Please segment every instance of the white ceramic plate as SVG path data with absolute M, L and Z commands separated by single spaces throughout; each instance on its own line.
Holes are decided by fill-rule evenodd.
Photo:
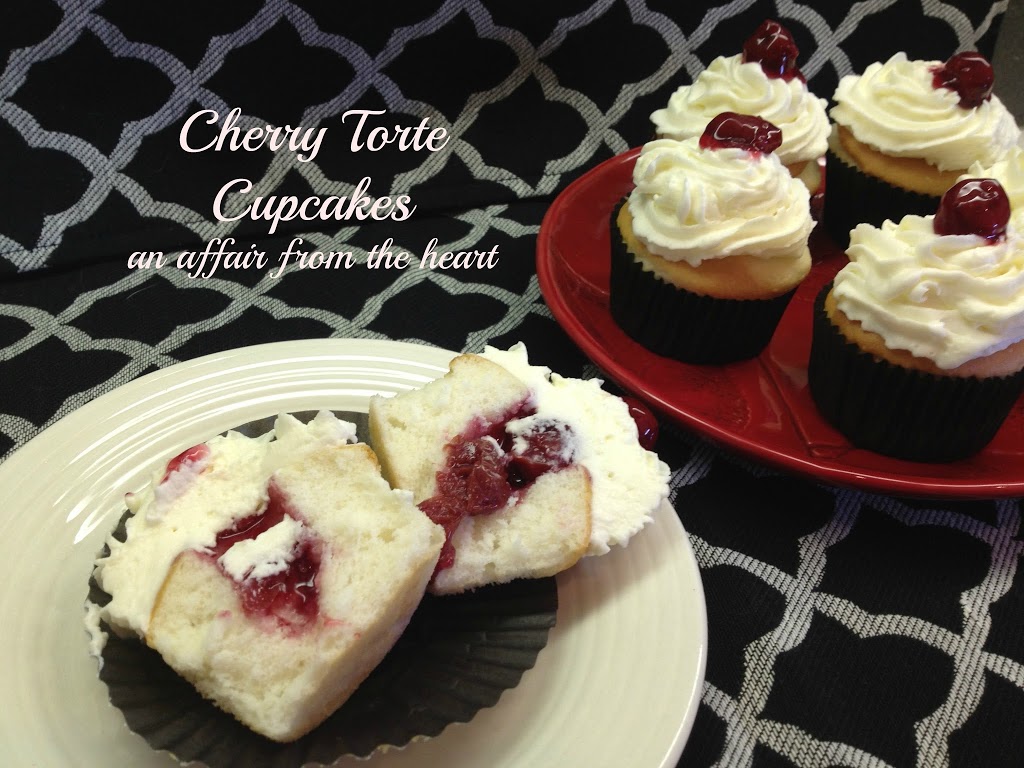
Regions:
M 353 340 L 315 340 L 254 346 L 189 361 L 140 378 L 88 404 L 37 436 L 0 465 L 0 560 L 5 566 L 0 601 L 0 688 L 8 704 L 0 724 L 0 742 L 9 765 L 163 767 L 177 764 L 129 731 L 98 678 L 82 619 L 92 561 L 123 509 L 123 492 L 142 485 L 155 463 L 231 427 L 280 412 L 323 408 L 365 412 L 369 395 L 410 390 L 444 373 L 453 352 L 403 343 Z M 619 766 L 674 768 L 696 715 L 706 656 L 706 612 L 699 573 L 683 527 L 667 503 L 655 520 L 624 549 L 584 561 L 558 577 L 559 609 L 548 644 L 519 685 L 467 724 L 452 725 L 436 738 L 374 755 L 367 761 L 341 759 L 338 766 L 442 768 L 506 768 Z

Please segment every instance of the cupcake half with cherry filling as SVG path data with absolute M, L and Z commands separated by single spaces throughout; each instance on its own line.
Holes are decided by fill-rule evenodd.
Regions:
M 820 412 L 856 446 L 907 460 L 938 462 L 968 458 L 990 442 L 1024 389 L 1024 242 L 1011 220 L 1010 206 L 1002 187 L 993 179 L 973 179 L 957 182 L 942 198 L 935 216 L 906 215 L 898 224 L 888 220 L 879 228 L 864 223 L 851 232 L 850 261 L 822 291 L 816 304 L 808 375 L 810 392 Z
M 137 635 L 198 692 L 259 735 L 276 742 L 291 742 L 312 731 L 340 707 L 395 644 L 420 602 L 444 541 L 443 530 L 418 511 L 407 493 L 390 489 L 371 449 L 355 442 L 355 426 L 324 411 L 306 425 L 286 414 L 278 418 L 273 432 L 256 439 L 231 432 L 190 449 L 161 469 L 142 492 L 130 495 L 125 539 L 109 538 L 109 553 L 96 562 L 95 581 L 110 597 L 100 616 L 118 635 Z M 152 695 L 140 675 L 141 702 L 155 702 L 146 738 L 165 737 L 151 721 L 178 728 L 161 695 Z M 211 724 L 199 740 L 200 748 L 221 742 L 224 731 Z M 183 727 L 176 746 L 192 736 L 188 727 Z
M 448 374 L 418 389 L 390 397 L 374 396 L 369 403 L 370 432 L 385 475 L 395 487 L 407 488 L 428 517 L 444 527 L 447 537 L 429 588 L 435 594 L 458 593 L 488 584 L 553 575 L 574 565 L 582 556 L 605 554 L 613 545 L 623 545 L 648 522 L 668 494 L 668 467 L 641 443 L 637 423 L 625 401 L 601 389 L 600 381 L 563 378 L 542 366 L 530 365 L 525 347 L 521 344 L 504 351 L 489 347 L 481 354 L 459 356 L 452 361 Z
M 812 226 L 807 188 L 788 173 L 774 153 L 782 140 L 781 131 L 765 119 L 726 112 L 710 121 L 702 135 L 682 141 L 656 140 L 642 147 L 633 172 L 634 189 L 613 214 L 611 229 L 610 311 L 617 324 L 632 338 L 655 353 L 689 363 L 726 363 L 754 357 L 767 345 L 796 288 L 809 272 L 811 259 L 807 243 Z
M 860 75 L 843 76 L 834 95 L 835 105 L 830 112 L 835 126 L 829 142 L 828 165 L 828 192 L 825 197 L 824 220 L 828 232 L 844 248 L 849 241 L 850 230 L 859 223 L 879 225 L 887 219 L 897 220 L 905 214 L 927 215 L 934 212 L 942 195 L 975 161 L 987 166 L 1000 160 L 1017 142 L 1021 133 L 1010 113 L 993 92 L 994 76 L 990 63 L 977 52 L 958 53 L 945 62 L 909 60 L 901 51 L 884 63 L 874 62 Z
M 793 176 L 801 179 L 812 193 L 818 189 L 821 179 L 819 160 L 825 155 L 830 127 L 826 109 L 827 100 L 817 97 L 808 90 L 805 77 L 796 64 L 799 52 L 792 34 L 777 21 L 767 20 L 745 42 L 740 54 L 715 58 L 690 85 L 680 86 L 669 99 L 668 104 L 650 115 L 658 138 L 684 139 L 700 136 L 711 119 L 724 112 L 755 115 L 772 123 L 782 131 L 782 141 L 775 153 Z

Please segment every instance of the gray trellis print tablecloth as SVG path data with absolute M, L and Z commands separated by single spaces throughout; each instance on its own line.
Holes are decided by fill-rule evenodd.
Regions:
M 795 33 L 811 90 L 829 97 L 840 77 L 903 49 L 913 58 L 943 59 L 957 50 L 994 51 L 1007 3 L 876 1 L 806 5 L 782 0 L 691 3 L 635 0 L 507 3 L 460 0 L 354 7 L 325 0 L 155 3 L 15 0 L 0 11 L 0 456 L 8 455 L 77 407 L 143 374 L 209 353 L 269 341 L 332 337 L 397 339 L 468 351 L 524 340 L 535 359 L 566 375 L 600 375 L 553 319 L 538 288 L 533 252 L 541 218 L 556 195 L 583 172 L 651 137 L 649 114 L 718 55 L 733 54 L 764 17 L 778 18 Z M 659 450 L 673 468 L 671 499 L 689 534 L 701 569 L 709 615 L 709 654 L 699 713 L 679 766 L 1019 766 L 1024 764 L 1024 591 L 1020 499 L 924 502 L 838 488 L 765 468 L 666 423 Z M 488 270 L 359 269 L 348 272 L 220 268 L 204 280 L 176 267 L 128 269 L 131 253 L 201 251 L 216 239 L 228 250 L 280 253 L 298 237 L 306 250 L 350 251 L 359 264 L 387 237 L 395 248 L 418 254 L 435 237 L 438 252 L 495 248 L 501 259 Z M 407 195 L 417 208 L 406 220 L 282 221 L 272 235 L 266 220 L 217 221 L 211 205 L 222 187 L 235 178 L 252 182 L 252 196 L 350 196 L 362 183 L 373 197 Z M 235 107 L 241 127 L 288 125 L 327 129 L 315 157 L 305 162 L 287 150 L 184 152 L 180 132 L 189 115 L 209 109 L 221 120 Z M 366 127 L 421 124 L 445 129 L 448 140 L 439 150 L 353 149 L 354 110 L 368 110 Z M 1000 71 L 995 93 L 1015 93 L 1024 71 Z

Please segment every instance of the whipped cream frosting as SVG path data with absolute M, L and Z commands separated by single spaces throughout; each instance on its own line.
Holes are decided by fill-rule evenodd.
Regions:
M 651 118 L 660 137 L 680 140 L 701 135 L 710 120 L 724 111 L 755 115 L 767 120 L 782 130 L 782 146 L 775 152 L 785 166 L 816 159 L 825 154 L 830 127 L 826 109 L 827 101 L 810 93 L 805 82 L 796 77 L 789 79 L 767 77 L 760 63 L 755 62 L 743 63 L 742 55 L 715 58 L 692 84 L 679 87 L 670 98 L 667 106 L 652 113 Z
M 835 277 L 833 292 L 837 306 L 849 319 L 861 322 L 862 327 L 881 336 L 889 349 L 909 351 L 913 355 L 933 361 L 941 369 L 948 370 L 996 352 L 1024 339 L 1024 242 L 1011 221 L 1004 239 L 993 244 L 976 235 L 935 235 L 932 216 L 908 215 L 897 224 L 887 220 L 880 228 L 861 223 L 851 232 L 850 261 Z
M 842 78 L 834 95 L 835 105 L 829 113 L 835 122 L 849 129 L 857 140 L 891 156 L 920 158 L 942 170 L 966 169 L 976 161 L 986 165 L 996 162 L 1017 143 L 1021 133 L 1012 115 L 995 95 L 977 107 L 966 109 L 959 105 L 960 97 L 953 89 L 933 87 L 933 69 L 942 66 L 943 62 L 910 60 L 900 51 L 884 62 L 870 64 L 861 75 L 848 75 Z
M 279 416 L 272 431 L 254 439 L 232 431 L 207 441 L 208 454 L 197 462 L 186 462 L 165 478 L 166 466 L 156 469 L 148 486 L 139 493 L 126 494 L 126 504 L 133 515 L 126 521 L 126 542 L 108 538 L 110 555 L 97 561 L 95 575 L 98 585 L 113 597 L 101 610 L 101 617 L 115 628 L 145 635 L 152 609 L 164 579 L 177 556 L 187 550 L 203 551 L 214 546 L 218 533 L 230 527 L 238 520 L 257 513 L 268 504 L 267 485 L 272 474 L 287 463 L 300 460 L 303 453 L 324 445 L 340 445 L 356 441 L 355 425 L 338 420 L 330 411 L 322 411 L 306 425 L 287 413 Z M 222 557 L 226 568 L 237 579 L 270 572 L 287 564 L 283 550 L 301 534 L 301 525 L 294 520 L 274 527 L 252 541 L 235 543 Z M 246 544 L 240 552 L 232 554 L 242 543 Z
M 297 547 L 305 533 L 305 527 L 301 521 L 285 516 L 280 522 L 252 539 L 240 540 L 231 547 L 220 557 L 218 562 L 227 574 L 238 583 L 248 579 L 263 579 L 286 570 L 295 557 Z
M 668 495 L 669 467 L 654 453 L 639 445 L 637 428 L 624 400 L 603 390 L 599 379 L 582 380 L 562 377 L 546 367 L 529 364 L 526 347 L 520 342 L 505 351 L 487 345 L 481 356 L 505 368 L 530 388 L 536 411 L 534 415 L 510 422 L 507 428 L 511 434 L 528 431 L 531 423 L 555 418 L 568 424 L 576 439 L 572 440 L 573 461 L 583 465 L 590 473 L 592 485 L 592 532 L 588 555 L 603 555 L 614 545 L 623 545 L 652 519 L 653 513 Z
M 774 153 L 756 154 L 740 148 L 701 149 L 696 137 L 682 141 L 662 139 L 646 143 L 637 159 L 633 174 L 634 188 L 628 199 L 634 233 L 651 253 L 671 261 L 685 261 L 695 267 L 705 260 L 740 255 L 764 258 L 792 258 L 801 256 L 814 223 L 810 215 L 807 187 L 788 173 Z

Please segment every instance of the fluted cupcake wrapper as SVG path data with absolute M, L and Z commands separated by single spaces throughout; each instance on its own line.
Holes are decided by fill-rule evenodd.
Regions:
M 941 198 L 902 189 L 868 174 L 843 160 L 829 148 L 826 164 L 826 192 L 824 196 L 823 223 L 830 236 L 839 247 L 845 250 L 849 244 L 851 230 L 861 223 L 867 223 L 878 227 L 887 219 L 897 222 L 907 214 L 930 215 L 936 212 Z
M 626 334 L 646 348 L 660 355 L 684 362 L 698 364 L 725 364 L 755 357 L 767 346 L 795 290 L 769 299 L 740 300 L 715 298 L 695 293 L 668 283 L 649 271 L 629 252 L 615 224 L 617 209 L 611 219 L 610 311 L 613 318 Z
M 414 741 L 438 735 L 452 723 L 469 721 L 482 709 L 496 705 L 503 692 L 517 686 L 524 672 L 534 666 L 556 620 L 558 596 L 555 578 L 519 580 L 450 596 L 425 595 L 403 634 L 380 664 L 335 713 L 310 733 L 289 744 L 276 743 L 252 731 L 200 695 L 194 687 L 168 667 L 160 655 L 135 638 L 119 638 L 102 625 L 108 636 L 99 677 L 107 685 L 111 703 L 121 711 L 129 728 L 146 740 L 153 749 L 168 752 L 182 764 L 224 768 L 294 768 L 331 765 L 344 755 L 366 757 L 383 747 L 402 747 Z M 272 418 L 244 425 L 239 431 L 250 436 L 263 434 L 274 425 Z M 90 578 L 89 601 L 102 607 L 111 598 Z M 338 417 L 358 424 L 360 434 L 366 434 L 366 414 L 336 411 Z M 127 511 L 112 535 L 123 542 Z M 315 411 L 294 414 L 305 422 Z
M 525 671 L 533 667 L 555 621 L 557 590 L 554 578 L 510 582 L 455 596 L 426 595 L 402 637 L 345 704 L 313 731 L 293 743 L 279 744 L 254 733 L 200 695 L 197 690 L 165 664 L 160 655 L 137 640 L 110 635 L 104 650 L 100 677 L 107 686 L 112 704 L 121 710 L 130 729 L 144 738 L 155 750 L 168 752 L 183 764 L 199 763 L 214 768 L 295 768 L 312 765 L 330 765 L 346 754 L 364 757 L 385 746 L 402 747 L 418 739 L 435 736 L 452 723 L 469 721 L 482 709 L 495 705 L 504 691 L 516 687 Z
M 808 370 L 808 384 L 811 396 L 821 414 L 855 446 L 896 458 L 922 462 L 947 462 L 971 457 L 991 441 L 1024 389 L 1024 371 L 1011 376 L 986 378 L 941 376 L 897 366 L 864 351 L 848 340 L 829 319 L 824 307 L 825 299 L 832 286 L 830 282 L 819 292 L 814 309 L 812 344 Z

